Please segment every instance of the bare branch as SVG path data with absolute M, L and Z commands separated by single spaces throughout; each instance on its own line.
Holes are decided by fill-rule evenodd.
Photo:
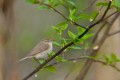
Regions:
M 94 1 L 90 3 L 91 4 L 77 15 L 79 15 L 86 11 L 87 10 L 92 7 L 92 5 L 98 0 L 94 0 Z
M 118 33 L 120 33 L 120 30 L 112 33 L 110 33 L 108 35 L 108 37 L 112 36 Z
M 106 21 L 99 29 L 95 34 L 95 36 L 93 38 L 92 43 L 96 43 L 95 42 L 98 37 L 98 35 L 103 28 L 107 23 Z
M 105 20 L 112 16 L 113 15 L 118 13 L 120 12 L 116 11 L 112 13 L 103 19 Z

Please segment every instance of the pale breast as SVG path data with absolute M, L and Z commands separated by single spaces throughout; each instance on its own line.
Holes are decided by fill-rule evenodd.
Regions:
M 48 58 L 48 54 L 52 52 L 53 46 L 52 48 L 52 43 L 53 42 L 49 43 L 49 48 L 46 50 L 42 52 L 35 55 L 33 56 L 37 59 L 47 59 Z

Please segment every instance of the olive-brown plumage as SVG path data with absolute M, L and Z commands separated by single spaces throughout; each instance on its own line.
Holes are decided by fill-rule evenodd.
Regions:
M 28 58 L 33 58 L 33 57 L 37 59 L 44 59 L 48 58 L 48 54 L 52 51 L 53 47 L 52 46 L 52 41 L 49 39 L 45 39 L 47 40 L 44 40 L 38 43 L 36 47 L 34 48 L 33 49 L 26 57 L 19 60 L 20 61 L 22 61 Z

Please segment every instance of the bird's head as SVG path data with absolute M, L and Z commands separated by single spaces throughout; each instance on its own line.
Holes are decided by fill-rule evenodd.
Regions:
M 50 42 L 54 41 L 50 38 L 48 38 L 42 41 L 46 42 Z

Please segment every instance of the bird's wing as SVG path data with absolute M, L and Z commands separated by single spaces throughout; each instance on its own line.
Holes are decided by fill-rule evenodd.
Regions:
M 50 45 L 46 43 L 40 42 L 30 53 L 28 56 L 32 56 L 36 54 L 40 53 L 48 49 L 49 49 Z

